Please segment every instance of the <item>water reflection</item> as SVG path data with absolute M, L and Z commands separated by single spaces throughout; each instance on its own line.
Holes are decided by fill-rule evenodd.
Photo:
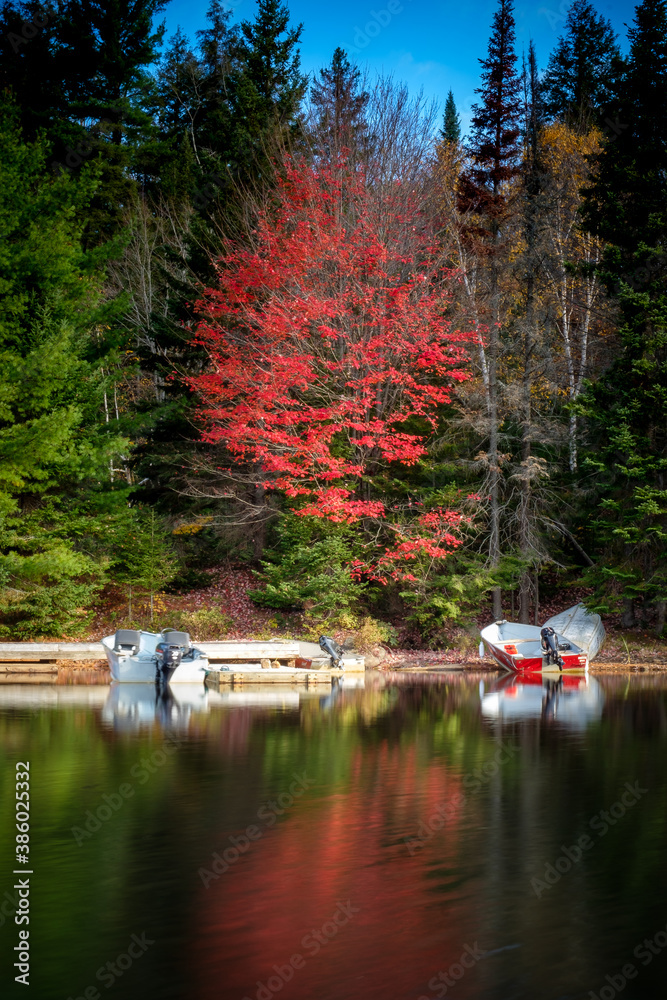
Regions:
M 35 860 L 32 895 L 33 994 L 43 1000 L 108 994 L 98 971 L 127 953 L 134 936 L 152 942 L 109 986 L 109 997 L 187 1000 L 428 1000 L 445 995 L 458 1000 L 597 998 L 628 961 L 638 970 L 622 991 L 623 1000 L 663 996 L 667 947 L 645 964 L 633 953 L 645 938 L 657 942 L 667 923 L 667 773 L 667 683 L 661 678 L 566 678 L 561 686 L 518 685 L 515 679 L 460 672 L 427 676 L 366 676 L 359 687 L 209 691 L 179 686 L 161 700 L 153 686 L 0 688 L 0 744 L 5 756 L 0 803 L 0 845 L 12 845 L 15 837 L 14 762 L 31 761 L 31 845 Z M 3 996 L 23 996 L 14 983 L 10 954 L 15 941 L 10 880 L 0 892 L 0 955 Z
M 540 719 L 544 724 L 555 723 L 572 728 L 581 729 L 601 718 L 604 704 L 604 693 L 598 681 L 588 675 L 550 676 L 535 676 L 517 677 L 513 675 L 505 675 L 494 683 L 487 693 L 483 681 L 480 687 L 482 715 L 487 718 L 507 721 L 523 719 Z
M 118 731 L 138 731 L 144 728 L 152 728 L 156 723 L 168 730 L 187 732 L 193 713 L 206 714 L 209 710 L 209 691 L 202 683 L 165 686 L 154 684 L 113 683 L 110 687 L 102 712 L 102 721 Z

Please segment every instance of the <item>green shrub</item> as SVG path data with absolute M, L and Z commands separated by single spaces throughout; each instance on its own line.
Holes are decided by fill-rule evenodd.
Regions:
M 297 610 L 306 611 L 311 619 L 330 623 L 344 612 L 355 613 L 367 586 L 352 579 L 349 566 L 354 557 L 354 534 L 348 525 L 333 523 L 316 517 L 301 517 L 287 513 L 275 528 L 276 545 L 268 551 L 259 576 L 264 587 L 248 592 L 256 604 L 284 611 Z
M 398 630 L 390 624 L 380 621 L 369 616 L 365 616 L 352 633 L 355 648 L 362 652 L 369 650 L 373 647 L 383 644 L 396 647 L 398 640 Z
M 234 620 L 226 613 L 214 608 L 203 608 L 194 612 L 182 612 L 176 616 L 170 615 L 170 622 L 177 618 L 179 627 L 190 634 L 195 641 L 215 641 L 224 638 L 234 627 Z

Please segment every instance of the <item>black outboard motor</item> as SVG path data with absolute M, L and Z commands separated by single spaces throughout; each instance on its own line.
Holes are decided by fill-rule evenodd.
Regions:
M 319 639 L 319 647 L 331 657 L 333 666 L 335 668 L 342 668 L 342 659 L 344 651 L 332 638 L 325 636 L 321 636 Z
M 564 663 L 558 652 L 558 640 L 555 630 L 550 626 L 546 626 L 541 629 L 541 643 L 542 649 L 546 651 L 546 664 L 552 663 L 557 664 L 560 670 L 563 670 Z
M 183 651 L 181 646 L 166 642 L 159 642 L 156 647 L 156 684 L 164 685 L 168 684 L 174 672 L 181 662 Z

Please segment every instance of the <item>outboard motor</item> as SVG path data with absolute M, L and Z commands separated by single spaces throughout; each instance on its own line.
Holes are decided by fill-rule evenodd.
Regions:
M 174 672 L 181 662 L 183 651 L 181 646 L 162 641 L 156 645 L 156 684 L 164 685 L 168 684 Z
M 563 670 L 564 663 L 559 654 L 558 648 L 559 646 L 557 636 L 555 630 L 550 626 L 546 626 L 541 629 L 541 644 L 542 648 L 546 653 L 546 664 L 552 663 L 557 664 L 560 670 Z
M 321 636 L 319 639 L 319 645 L 322 650 L 330 656 L 332 660 L 332 664 L 334 668 L 342 668 L 342 659 L 344 651 L 332 638 L 325 636 Z

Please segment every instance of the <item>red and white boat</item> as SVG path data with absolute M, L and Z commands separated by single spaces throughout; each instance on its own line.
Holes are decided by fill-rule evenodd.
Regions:
M 542 670 L 566 672 L 587 670 L 589 663 L 598 653 L 604 641 L 605 631 L 599 615 L 589 613 L 581 603 L 547 620 L 543 626 L 533 626 L 500 620 L 481 629 L 480 657 L 487 652 L 503 667 L 517 673 L 541 672 Z

